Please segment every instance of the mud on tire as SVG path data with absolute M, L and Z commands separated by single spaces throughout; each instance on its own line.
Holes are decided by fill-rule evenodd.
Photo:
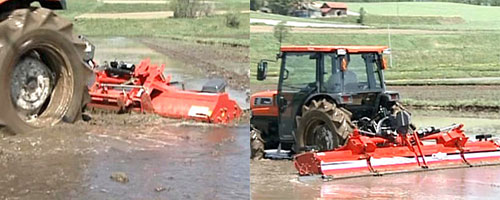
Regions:
M 264 150 L 265 146 L 264 142 L 265 143 L 261 135 L 261 131 L 260 131 L 252 126 L 251 125 L 250 136 L 251 155 L 251 159 L 258 160 L 265 158 L 264 157 L 265 152 Z
M 85 44 L 73 34 L 73 27 L 72 23 L 59 17 L 50 10 L 42 8 L 16 9 L 7 16 L 2 16 L 0 23 L 0 95 L 2 99 L 0 103 L 0 125 L 6 125 L 11 132 L 18 133 L 30 132 L 35 129 L 51 126 L 63 120 L 67 122 L 73 122 L 78 119 L 81 112 L 84 97 L 88 96 L 86 88 L 86 82 L 91 73 L 84 65 L 82 57 L 84 53 Z M 38 69 L 31 72 L 31 65 Z M 20 65 L 24 66 L 23 70 L 19 70 Z
M 304 105 L 302 109 L 302 116 L 297 118 L 298 129 L 297 127 L 295 151 L 298 153 L 304 152 L 306 150 L 312 150 L 311 146 L 314 150 L 323 151 L 334 149 L 344 145 L 346 140 L 352 132 L 354 128 L 354 126 L 351 121 L 351 113 L 343 108 L 337 107 L 335 103 L 330 102 L 325 99 L 318 100 L 314 100 L 308 105 Z

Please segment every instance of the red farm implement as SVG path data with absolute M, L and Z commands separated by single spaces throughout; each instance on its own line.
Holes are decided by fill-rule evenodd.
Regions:
M 134 111 L 142 113 L 155 113 L 161 116 L 172 118 L 187 119 L 211 123 L 229 123 L 240 117 L 242 111 L 235 101 L 230 99 L 228 93 L 224 92 L 225 83 L 216 81 L 210 86 L 204 86 L 203 91 L 196 91 L 180 89 L 176 86 L 179 82 L 172 82 L 170 75 L 165 77 L 163 73 L 165 65 L 158 66 L 150 63 L 149 58 L 141 62 L 137 67 L 130 65 L 122 67 L 118 66 L 107 67 L 106 70 L 100 71 L 96 73 L 96 79 L 89 92 L 91 96 L 91 103 L 87 105 L 90 107 L 112 110 L 122 112 Z
M 405 134 L 400 134 L 393 139 L 363 133 L 356 129 L 348 140 L 346 145 L 340 148 L 334 150 L 322 152 L 308 152 L 295 156 L 295 166 L 300 175 L 311 175 L 316 174 L 325 176 L 331 178 L 341 178 L 395 173 L 441 169 L 450 168 L 467 167 L 500 164 L 500 148 L 499 144 L 492 140 L 490 135 L 482 135 L 476 136 L 477 141 L 470 141 L 462 131 L 463 125 L 454 125 L 449 127 L 440 129 L 428 129 Z

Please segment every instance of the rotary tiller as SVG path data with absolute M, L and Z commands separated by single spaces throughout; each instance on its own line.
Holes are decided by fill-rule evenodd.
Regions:
M 462 124 L 439 129 L 432 128 L 411 132 L 407 134 L 398 134 L 394 137 L 390 137 L 377 135 L 355 129 L 345 145 L 342 147 L 334 150 L 322 152 L 308 152 L 298 155 L 294 158 L 295 166 L 300 175 L 322 175 L 327 178 L 343 178 L 373 175 L 381 175 L 385 174 L 453 168 L 492 165 L 500 164 L 500 147 L 498 142 L 491 138 L 491 135 L 477 135 L 475 141 L 469 140 L 462 130 Z
M 133 65 L 124 65 L 108 67 L 104 70 L 96 72 L 96 80 L 90 88 L 91 103 L 86 106 L 93 108 L 98 108 L 111 110 L 122 112 L 134 111 L 144 113 L 155 113 L 161 116 L 172 118 L 187 119 L 211 123 L 228 123 L 240 117 L 242 111 L 235 101 L 229 98 L 228 93 L 224 92 L 225 83 L 216 81 L 211 81 L 212 85 L 205 85 L 201 91 L 196 91 L 180 89 L 176 86 L 180 82 L 171 82 L 171 75 L 165 77 L 163 73 L 165 65 L 158 66 L 150 63 L 150 59 L 145 59 L 136 67 Z

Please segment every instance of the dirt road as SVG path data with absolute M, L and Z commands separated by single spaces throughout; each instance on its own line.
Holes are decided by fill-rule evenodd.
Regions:
M 323 28 L 349 28 L 356 29 L 365 28 L 369 28 L 369 26 L 358 25 L 350 24 L 330 23 L 326 22 L 325 23 L 309 22 L 290 21 L 286 21 L 285 25 L 287 26 L 294 27 L 302 27 Z M 281 20 L 264 19 L 252 18 L 250 20 L 251 25 L 252 24 L 264 24 L 274 26 L 282 22 Z
M 349 34 L 355 34 L 353 33 L 360 34 L 358 33 L 367 34 L 388 34 L 389 32 L 387 29 L 357 29 L 335 28 L 323 28 L 301 27 L 292 27 L 290 32 L 301 33 L 326 33 Z M 455 34 L 460 32 L 454 31 L 438 31 L 428 30 L 406 29 L 391 29 L 390 32 L 391 34 Z M 273 26 L 257 25 L 250 25 L 250 33 L 273 33 Z

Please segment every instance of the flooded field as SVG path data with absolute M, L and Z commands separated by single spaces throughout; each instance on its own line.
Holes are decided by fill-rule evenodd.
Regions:
M 299 178 L 291 160 L 264 160 L 262 161 L 251 161 L 251 186 L 252 199 L 384 199 L 500 199 L 500 166 L 467 168 L 434 171 L 381 176 L 382 177 L 366 177 L 336 180 L 324 182 L 318 177 Z M 419 126 L 447 126 L 453 123 L 465 123 L 464 129 L 468 135 L 472 137 L 477 134 L 490 133 L 500 137 L 500 118 L 493 118 L 499 113 L 467 113 L 447 111 L 433 111 L 417 110 L 413 112 L 413 122 Z
M 91 124 L 81 122 L 75 125 L 64 125 L 28 135 L 11 136 L 3 134 L 0 140 L 0 199 L 171 199 L 245 199 L 249 196 L 248 126 L 223 127 L 189 122 L 181 122 L 153 116 L 137 115 L 105 115 L 97 115 Z
M 79 122 L 73 125 L 65 124 L 31 134 L 10 135 L 0 128 L 0 199 L 248 199 L 250 191 L 249 178 L 249 127 L 245 120 L 240 124 L 221 126 L 167 119 L 152 115 L 98 113 L 94 113 L 91 122 Z M 89 38 L 96 46 L 96 63 L 114 60 L 137 64 L 145 58 L 150 58 L 154 64 L 166 64 L 165 74 L 171 74 L 174 81 L 181 81 L 185 83 L 185 89 L 200 90 L 203 84 L 211 78 L 226 78 L 218 75 L 208 76 L 206 70 L 190 64 L 183 60 L 175 59 L 169 54 L 160 53 L 147 47 L 136 39 L 118 37 L 114 38 Z M 233 99 L 244 109 L 248 108 L 246 89 L 239 84 L 230 84 L 226 90 Z

